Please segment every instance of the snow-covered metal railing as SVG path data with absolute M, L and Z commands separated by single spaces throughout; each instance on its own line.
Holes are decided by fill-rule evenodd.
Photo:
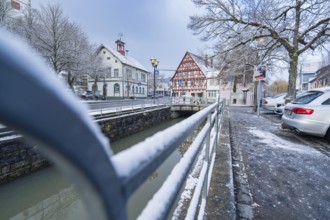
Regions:
M 192 97 L 182 97 L 178 96 L 180 97 L 172 97 L 171 100 L 171 104 L 174 105 L 208 105 L 208 104 L 217 102 L 217 99 L 210 98 Z
M 90 101 L 84 102 L 88 107 L 90 110 L 90 112 L 100 112 L 100 114 L 106 113 L 109 112 L 119 112 L 125 110 L 133 110 L 137 108 L 151 107 L 153 106 L 157 107 L 158 106 L 170 105 L 170 100 L 167 98 L 163 98 L 159 99 L 154 100 L 152 99 L 146 99 L 126 100 L 113 100 L 101 101 L 103 100 L 95 101 Z
M 0 31 L 0 122 L 13 128 L 28 138 L 38 143 L 41 148 L 55 163 L 77 186 L 86 205 L 90 219 L 127 219 L 127 201 L 133 193 L 180 144 L 202 123 L 208 118 L 203 128 L 178 164 L 174 168 L 167 179 L 142 212 L 138 219 L 165 219 L 169 213 L 177 195 L 184 183 L 195 160 L 203 148 L 205 153 L 199 184 L 195 187 L 195 195 L 192 199 L 192 205 L 188 212 L 188 216 L 194 216 L 197 209 L 196 203 L 202 194 L 201 207 L 204 207 L 208 189 L 209 179 L 210 156 L 217 144 L 220 122 L 219 117 L 220 107 L 219 103 L 215 103 L 185 120 L 147 139 L 116 155 L 113 156 L 108 140 L 104 137 L 96 123 L 88 116 L 86 107 L 71 94 L 66 91 L 65 87 L 59 79 L 24 45 L 7 33 Z
M 88 104 L 89 108 L 89 114 L 92 115 L 101 115 L 115 113 L 120 114 L 123 112 L 129 111 L 142 110 L 146 108 L 161 108 L 167 105 L 159 103 L 157 104 L 143 104 L 145 103 L 137 104 L 138 103 L 132 104 L 133 103 L 120 106 L 122 105 L 117 105 L 114 103 L 107 103 L 107 105 L 101 102 L 98 103 L 95 103 L 93 107 L 90 107 L 90 104 Z

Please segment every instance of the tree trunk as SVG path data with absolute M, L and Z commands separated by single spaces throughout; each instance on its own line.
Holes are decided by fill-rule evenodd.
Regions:
M 257 107 L 258 103 L 257 98 L 258 82 L 259 81 L 254 81 L 254 104 L 253 108 L 254 112 L 257 112 Z
M 298 69 L 298 55 L 296 54 L 292 54 L 294 55 L 290 55 L 290 59 L 289 74 L 288 87 L 287 92 L 287 96 L 286 103 L 292 101 L 290 100 L 294 100 L 296 96 L 296 81 Z
M 73 91 L 74 91 L 74 89 L 73 85 L 75 77 L 72 75 L 70 71 L 68 72 L 68 76 L 67 80 L 68 84 Z
M 234 80 L 233 91 L 235 94 L 237 91 L 237 76 L 234 76 Z
M 93 94 L 97 94 L 96 93 L 98 90 L 97 81 L 98 83 L 98 77 L 97 75 L 94 79 L 94 85 L 93 83 L 92 88 Z

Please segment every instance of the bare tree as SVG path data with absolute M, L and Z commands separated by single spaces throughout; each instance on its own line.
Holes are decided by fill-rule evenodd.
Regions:
M 105 76 L 107 72 L 111 72 L 111 68 L 108 68 L 104 65 L 102 57 L 98 54 L 98 50 L 96 46 L 94 45 L 89 45 L 89 49 L 86 54 L 86 58 L 85 65 L 84 64 L 86 74 L 93 79 L 94 79 L 94 83 L 92 89 L 95 94 L 98 89 L 97 87 L 97 83 L 103 75 L 105 81 Z
M 281 93 L 285 93 L 287 89 L 288 84 L 287 81 L 283 80 L 277 80 L 273 82 L 270 86 L 270 88 L 271 92 L 276 94 Z
M 38 21 L 37 17 L 36 17 L 39 12 L 35 9 L 31 10 L 25 11 L 19 16 L 17 16 L 12 19 L 11 18 L 11 22 L 9 22 L 8 29 L 13 32 L 19 35 L 28 41 L 29 43 L 32 47 L 36 47 L 36 42 L 35 35 L 32 34 L 32 31 L 38 27 Z
M 272 51 L 274 56 L 276 54 L 282 55 L 284 51 L 289 63 L 289 76 L 288 95 L 293 97 L 297 94 L 295 88 L 297 75 L 298 59 L 300 55 L 309 50 L 314 50 L 329 41 L 330 1 L 326 0 L 221 0 L 192 0 L 196 5 L 206 9 L 206 13 L 203 15 L 192 16 L 189 26 L 197 34 L 203 34 L 203 40 L 218 39 L 221 51 L 226 52 L 245 45 L 253 45 L 256 40 L 264 40 L 264 44 L 259 46 L 263 53 L 264 58 Z M 283 55 L 279 57 L 283 60 Z
M 252 82 L 253 80 L 254 68 L 257 63 L 257 59 L 256 52 L 253 48 L 246 46 L 242 46 L 241 48 L 237 48 L 224 54 L 217 56 L 218 60 L 217 61 L 217 68 L 221 70 L 219 74 L 218 78 L 224 82 L 226 82 L 229 77 L 235 78 L 234 84 L 237 83 L 242 83 L 245 88 L 248 82 Z
M 72 37 L 75 37 L 73 33 L 74 31 L 75 25 L 70 22 L 68 18 L 64 16 L 63 11 L 61 5 L 57 4 L 52 5 L 51 4 L 41 7 L 41 11 L 37 15 L 38 22 L 33 28 L 33 34 L 35 38 L 35 43 L 34 47 L 40 52 L 49 63 L 56 72 L 60 72 L 65 69 L 65 66 L 67 66 L 68 56 L 68 51 L 72 48 L 68 48 L 68 47 L 72 41 Z
M 9 17 L 10 18 L 12 18 L 12 10 L 13 10 L 10 4 L 10 1 L 6 0 L 0 0 L 0 26 L 4 26 L 7 25 Z
M 95 54 L 96 48 L 95 46 L 90 44 L 86 35 L 76 23 L 70 21 L 64 14 L 60 4 L 49 4 L 45 6 L 42 6 L 40 11 L 37 10 L 29 11 L 20 16 L 15 17 L 9 25 L 9 29 L 23 37 L 38 51 L 39 51 L 52 68 L 58 73 L 65 70 L 67 78 L 67 82 L 71 89 L 73 89 L 73 85 L 80 76 L 86 76 L 88 75 L 95 79 L 96 84 L 101 75 L 103 75 L 106 70 L 103 66 L 101 58 Z
M 88 63 L 88 55 L 90 52 L 90 47 L 88 39 L 79 26 L 73 23 L 68 24 L 69 28 L 67 30 L 67 40 L 63 42 L 63 47 L 66 48 L 62 51 L 61 56 L 66 58 L 63 62 L 63 70 L 67 72 L 68 75 L 67 80 L 69 86 L 73 89 L 73 85 L 77 77 L 87 73 L 86 71 Z

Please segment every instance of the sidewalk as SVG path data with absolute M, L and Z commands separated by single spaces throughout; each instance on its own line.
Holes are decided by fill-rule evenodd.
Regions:
M 312 146 L 308 146 L 289 132 L 281 129 L 279 123 L 275 123 L 262 116 L 257 116 L 251 108 L 241 107 L 227 107 L 223 115 L 221 139 L 221 145 L 218 149 L 207 206 L 205 219 L 330 219 L 330 158 Z

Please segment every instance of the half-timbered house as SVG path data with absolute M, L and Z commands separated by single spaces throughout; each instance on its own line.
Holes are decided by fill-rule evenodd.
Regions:
M 181 61 L 172 78 L 171 77 L 172 87 L 172 92 L 173 96 L 178 96 L 183 97 L 181 96 L 202 97 L 207 97 L 207 76 L 209 72 L 214 72 L 214 69 L 208 63 L 208 59 L 204 59 L 200 57 L 189 52 L 186 53 Z
M 210 101 L 225 100 L 228 105 L 251 106 L 253 105 L 253 74 L 244 73 L 238 74 L 232 74 L 220 77 L 222 71 L 214 68 L 213 67 L 212 60 L 195 55 L 187 51 L 171 79 L 172 85 L 172 92 L 173 96 L 186 97 L 193 97 L 206 98 Z

